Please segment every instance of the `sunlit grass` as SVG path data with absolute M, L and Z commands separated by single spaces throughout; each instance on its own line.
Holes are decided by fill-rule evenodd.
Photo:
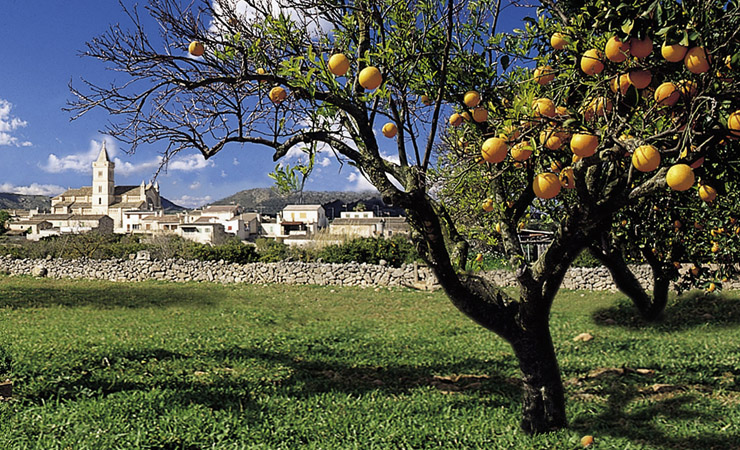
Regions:
M 690 295 L 671 305 L 665 321 L 654 326 L 642 323 L 617 293 L 564 292 L 558 297 L 552 317 L 552 328 L 567 389 L 570 428 L 550 435 L 527 437 L 518 432 L 519 398 L 516 363 L 507 344 L 458 313 L 442 294 L 400 290 L 302 286 L 141 283 L 135 284 L 0 277 L 0 377 L 14 381 L 14 398 L 0 404 L 0 449 L 211 448 L 577 448 L 581 435 L 594 434 L 599 448 L 740 448 L 740 330 L 740 298 L 736 292 L 709 297 Z M 595 337 L 586 343 L 572 341 L 582 331 Z

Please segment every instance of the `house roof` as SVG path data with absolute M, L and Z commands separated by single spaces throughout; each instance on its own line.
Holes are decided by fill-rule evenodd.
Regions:
M 383 222 L 383 218 L 377 217 L 372 218 L 335 218 L 331 223 L 332 226 L 337 225 L 370 225 L 377 224 Z
M 114 186 L 114 195 L 141 195 L 141 186 Z
M 170 215 L 158 216 L 150 215 L 142 218 L 142 220 L 163 223 L 180 223 L 181 219 L 179 216 L 174 215 Z
M 69 197 L 78 197 L 91 196 L 93 191 L 91 186 L 82 187 L 73 189 L 69 189 L 57 196 L 52 199 L 57 199 Z
M 321 208 L 322 209 L 324 208 L 320 205 L 286 205 L 283 211 L 289 211 L 287 210 L 298 211 L 316 211 Z
M 231 212 L 236 210 L 239 209 L 239 205 L 211 205 L 203 208 L 202 211 L 205 212 L 213 213 L 218 212 Z

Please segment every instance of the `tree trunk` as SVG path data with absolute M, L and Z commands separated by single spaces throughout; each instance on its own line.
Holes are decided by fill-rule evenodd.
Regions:
M 559 368 L 548 326 L 534 326 L 526 330 L 522 337 L 511 342 L 513 348 L 518 360 L 522 375 L 522 382 L 523 396 L 521 429 L 528 434 L 543 433 L 553 431 L 567 426 L 564 391 Z

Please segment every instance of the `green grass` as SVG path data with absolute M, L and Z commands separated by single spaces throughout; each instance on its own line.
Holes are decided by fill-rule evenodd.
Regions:
M 566 384 L 570 429 L 530 438 L 518 431 L 519 399 L 516 363 L 507 345 L 454 310 L 443 294 L 336 287 L 142 283 L 136 284 L 0 277 L 0 381 L 6 377 L 14 381 L 14 398 L 0 404 L 0 449 L 80 449 L 321 448 L 325 449 L 466 448 L 576 449 L 583 434 L 595 435 L 597 448 L 740 449 L 740 295 L 685 296 L 670 305 L 667 320 L 654 326 L 639 322 L 619 294 L 562 292 L 555 303 L 552 328 Z M 652 374 L 613 370 L 599 374 L 592 369 L 652 369 Z M 582 331 L 595 335 L 591 342 L 572 341 Z

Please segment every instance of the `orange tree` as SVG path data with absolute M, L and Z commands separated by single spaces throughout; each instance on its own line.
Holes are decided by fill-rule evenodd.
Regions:
M 151 0 L 147 9 L 159 25 L 154 39 L 134 8 L 127 11 L 134 25 L 128 30 L 116 26 L 89 43 L 85 54 L 103 61 L 120 75 L 113 84 L 90 81 L 72 90 L 76 97 L 69 107 L 76 115 L 100 107 L 112 114 L 108 132 L 135 150 L 139 142 L 165 141 L 164 161 L 182 149 L 195 148 L 208 158 L 228 146 L 271 147 L 276 161 L 297 147 L 312 159 L 317 151 L 329 149 L 341 160 L 359 168 L 390 203 L 405 208 L 420 251 L 455 307 L 509 342 L 520 364 L 523 392 L 522 428 L 530 434 L 566 426 L 564 391 L 549 330 L 549 310 L 568 267 L 581 251 L 590 247 L 644 312 L 655 317 L 665 299 L 648 295 L 630 274 L 623 256 L 644 249 L 659 282 L 674 276 L 667 264 L 677 257 L 701 263 L 715 255 L 729 254 L 728 207 L 738 203 L 731 185 L 738 148 L 734 113 L 739 107 L 736 77 L 740 60 L 735 44 L 740 26 L 737 3 L 706 3 L 693 9 L 680 3 L 615 5 L 600 0 L 583 6 L 548 1 L 514 33 L 496 33 L 501 1 L 354 1 L 299 0 L 281 8 L 280 2 L 215 0 L 184 8 L 178 0 Z M 512 297 L 483 278 L 464 272 L 470 236 L 500 240 L 516 271 L 519 293 Z M 551 223 L 555 239 L 535 263 L 525 261 L 516 229 L 533 214 Z M 672 234 L 674 215 L 683 222 L 721 228 L 722 252 L 697 252 L 707 241 L 701 233 Z M 700 204 L 691 177 L 719 191 L 712 203 Z M 672 60 L 687 46 L 688 62 L 667 62 L 659 49 L 665 40 Z M 711 274 L 705 266 L 694 277 Z

